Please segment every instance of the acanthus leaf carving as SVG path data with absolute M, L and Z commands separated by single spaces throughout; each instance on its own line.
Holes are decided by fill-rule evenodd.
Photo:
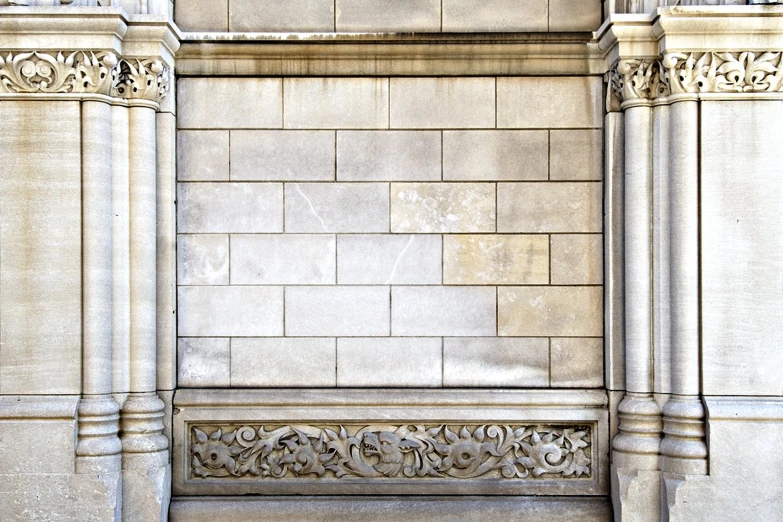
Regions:
M 317 427 L 308 425 L 282 426 L 271 429 L 259 425 L 221 426 L 190 426 L 190 459 L 192 476 L 196 478 L 254 478 L 269 479 L 292 478 L 436 478 L 473 479 L 481 477 L 501 479 L 574 478 L 591 477 L 591 427 L 577 427 L 489 425 L 452 427 L 447 425 L 427 427 L 423 425 Z
M 723 52 L 719 53 L 710 52 L 704 53 L 670 53 L 663 56 L 663 62 L 672 93 L 702 93 L 709 92 L 718 93 L 779 92 L 783 91 L 783 70 L 781 60 L 782 52 L 763 52 L 759 54 L 750 51 L 738 53 Z
M 169 87 L 169 71 L 159 59 L 123 59 L 120 64 L 119 80 L 116 86 L 116 91 L 119 96 L 129 99 L 144 99 L 156 101 L 160 101 L 167 95 Z

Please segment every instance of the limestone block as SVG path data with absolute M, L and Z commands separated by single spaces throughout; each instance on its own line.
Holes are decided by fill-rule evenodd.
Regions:
M 181 285 L 229 285 L 229 236 L 224 234 L 180 234 L 177 238 L 177 283 Z
M 334 0 L 287 0 L 283 2 L 272 0 L 229 0 L 229 30 L 233 32 L 329 32 L 334 30 Z
M 76 427 L 75 419 L 1 419 L 0 424 L 0 468 L 3 474 L 26 475 L 52 473 L 72 473 L 74 468 Z M 7 507 L 3 501 L 3 510 Z
M 441 179 L 441 134 L 437 131 L 337 131 L 337 179 L 341 181 L 432 181 Z
M 229 177 L 229 131 L 177 131 L 177 180 L 182 181 L 227 181 Z
M 438 32 L 440 28 L 440 0 L 397 0 L 393 2 L 383 1 L 368 2 L 364 0 L 336 0 L 336 32 Z
M 551 283 L 555 285 L 582 285 L 603 284 L 603 236 L 598 234 L 564 234 L 550 236 L 551 254 Z
M 443 131 L 443 180 L 459 181 L 498 180 L 512 181 L 521 180 L 546 180 L 548 176 L 548 161 L 549 147 L 547 131 Z
M 601 76 L 587 77 L 503 77 L 497 79 L 497 127 L 502 128 L 599 128 L 602 124 L 603 104 Z
M 387 183 L 369 183 L 363 184 L 341 183 L 288 183 L 285 188 L 285 231 L 289 233 L 316 233 L 389 232 L 389 189 Z
M 225 336 L 280 336 L 283 332 L 283 288 L 276 287 L 240 286 L 236 287 L 216 286 L 211 287 L 181 286 L 178 290 L 178 335 L 185 337 L 208 336 L 220 337 Z
M 592 387 L 597 388 L 603 386 L 603 338 L 551 338 L 551 387 L 579 387 L 583 388 Z
M 243 131 L 231 131 L 231 180 L 271 181 L 278 180 L 284 181 L 291 180 L 328 181 L 334 180 L 335 152 L 335 133 L 331 131 Z
M 601 287 L 498 287 L 498 335 L 505 336 L 601 336 L 603 331 L 602 292 Z
M 443 31 L 474 32 L 501 32 L 505 31 L 524 32 L 546 32 L 548 27 L 548 0 L 443 0 Z
M 391 78 L 390 83 L 390 128 L 495 128 L 495 78 L 462 78 Z
M 271 78 L 210 78 L 182 78 L 177 81 L 178 119 L 178 128 L 183 129 L 282 128 L 282 80 Z
M 0 138 L 0 258 L 0 392 L 4 394 L 77 394 L 81 392 L 82 356 L 82 168 L 81 159 L 80 104 L 76 102 L 4 101 L 0 102 L 0 121 L 4 125 Z
M 550 135 L 550 179 L 574 181 L 591 180 L 597 181 L 602 179 L 603 161 L 602 130 L 551 130 Z
M 231 235 L 231 284 L 292 284 L 335 284 L 336 260 L 335 236 L 331 235 L 311 235 Z
M 283 232 L 283 185 L 276 183 L 178 183 L 178 231 L 182 233 L 219 233 L 223 232 L 246 233 Z
M 455 285 L 468 285 L 547 284 L 549 280 L 549 243 L 547 235 L 463 235 L 459 236 L 444 236 L 443 255 L 444 284 Z
M 231 340 L 231 387 L 331 387 L 336 385 L 336 350 L 335 339 L 325 338 L 270 338 L 266 339 L 236 338 Z
M 549 32 L 564 32 L 569 31 L 591 32 L 597 30 L 601 24 L 602 19 L 601 14 L 601 0 L 549 0 Z
M 442 280 L 442 236 L 431 235 L 342 235 L 337 237 L 338 255 L 338 284 L 440 284 Z
M 392 287 L 392 335 L 399 336 L 492 336 L 496 334 L 496 293 L 494 287 L 442 287 L 431 286 L 425 287 Z
M 531 233 L 554 232 L 594 232 L 598 233 L 602 231 L 602 187 L 600 183 L 535 183 L 520 182 L 516 183 L 499 183 L 497 191 L 498 203 L 498 232 L 526 232 Z
M 284 93 L 285 101 L 284 126 L 288 129 L 359 129 L 388 128 L 389 84 L 387 78 L 285 78 L 284 83 Z
M 337 340 L 337 385 L 345 387 L 358 386 L 435 387 L 442 384 L 442 346 L 440 338 L 355 338 Z
M 495 185 L 490 183 L 391 183 L 391 231 L 395 233 L 430 233 L 495 232 Z
M 443 372 L 444 386 L 464 387 L 545 387 L 549 385 L 549 340 L 545 338 L 445 338 L 444 343 L 444 361 Z
M 389 288 L 384 286 L 348 286 L 340 287 L 286 287 L 285 306 L 285 327 L 287 336 L 382 336 L 389 335 Z
M 225 387 L 230 385 L 229 374 L 230 361 L 229 338 L 179 338 L 178 343 L 178 385 L 184 387 Z
M 228 25 L 228 10 L 229 2 L 226 0 L 177 0 L 175 7 L 175 13 L 174 18 L 177 25 L 182 31 L 219 31 L 224 32 L 229 30 Z

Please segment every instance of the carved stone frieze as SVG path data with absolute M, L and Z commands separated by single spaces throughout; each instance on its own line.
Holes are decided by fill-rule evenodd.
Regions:
M 588 426 L 510 425 L 447 426 L 403 425 L 390 426 L 366 425 L 319 427 L 308 425 L 286 425 L 273 427 L 258 425 L 192 425 L 188 428 L 191 478 L 263 479 L 298 478 L 431 478 L 472 479 L 478 478 L 509 479 L 560 479 L 591 478 L 593 471 L 592 427 Z
M 85 93 L 100 94 L 129 99 L 142 99 L 159 102 L 168 94 L 170 71 L 158 58 L 120 59 L 112 52 L 75 51 L 71 52 L 60 51 L 55 54 L 45 52 L 31 51 L 0 56 L 0 93 L 30 94 L 49 93 Z

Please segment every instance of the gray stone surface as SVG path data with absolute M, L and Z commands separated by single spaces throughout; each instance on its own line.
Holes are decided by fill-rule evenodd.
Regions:
M 379 386 L 402 387 L 436 387 L 442 385 L 442 342 L 440 338 L 352 338 L 337 340 L 337 385 L 343 387 L 375 387 Z
M 385 183 L 368 183 L 364 184 L 342 183 L 288 183 L 285 188 L 285 232 L 290 233 L 373 233 L 389 231 L 389 186 Z
M 497 78 L 497 127 L 502 128 L 597 128 L 602 126 L 603 103 L 601 77 L 541 77 Z
M 335 0 L 336 19 L 336 31 L 341 32 L 439 32 L 441 23 L 440 0 L 405 0 L 370 2 L 363 0 Z
M 495 78 L 391 78 L 390 83 L 390 128 L 491 128 L 495 126 Z
M 502 336 L 601 336 L 603 331 L 602 292 L 601 287 L 568 287 L 560 286 L 542 287 L 523 287 L 498 287 L 498 333 Z
M 180 234 L 177 239 L 177 263 L 178 285 L 227 285 L 229 281 L 229 236 L 225 234 Z
M 229 30 L 237 32 L 325 32 L 334 30 L 334 0 L 289 0 L 282 2 L 271 0 L 229 0 Z
M 443 240 L 444 284 L 453 285 L 471 285 L 547 284 L 549 280 L 549 243 L 546 235 L 446 235 Z
M 180 286 L 178 290 L 178 334 L 185 337 L 256 336 L 279 336 L 283 334 L 283 288 L 267 286 L 213 286 L 209 287 L 187 286 Z
M 600 26 L 602 21 L 600 0 L 584 0 L 580 1 L 568 0 L 549 0 L 549 22 L 548 31 L 553 32 L 578 31 L 585 32 L 596 31 Z
M 285 336 L 381 336 L 389 335 L 389 287 L 381 286 L 333 286 L 329 287 L 286 287 L 285 304 Z
M 337 180 L 342 181 L 426 181 L 441 180 L 441 133 L 437 131 L 337 131 Z
M 547 131 L 443 131 L 443 179 L 450 181 L 502 180 L 506 181 L 527 180 L 546 180 L 548 176 L 549 137 Z
M 593 232 L 597 233 L 602 231 L 602 187 L 600 183 L 499 183 L 497 191 L 498 223 L 498 232 L 526 232 L 530 233 L 553 232 Z
M 443 365 L 443 385 L 449 387 L 547 387 L 549 383 L 549 340 L 545 338 L 445 338 L 444 342 Z
M 385 78 L 287 78 L 283 80 L 285 101 L 284 124 L 286 129 L 366 129 L 387 128 L 389 123 L 389 80 Z
M 335 284 L 336 245 L 334 235 L 249 235 L 237 234 L 231 236 L 231 284 L 241 285 L 248 284 L 270 285 Z
M 551 258 L 551 284 L 558 285 L 603 284 L 603 237 L 599 234 L 558 234 L 550 236 Z
M 330 181 L 334 179 L 335 151 L 335 133 L 331 131 L 231 131 L 231 180 L 269 181 Z
M 395 233 L 428 233 L 495 232 L 495 185 L 490 183 L 391 183 L 391 231 Z
M 550 140 L 550 179 L 575 181 L 584 180 L 601 180 L 603 167 L 602 130 L 553 130 L 549 132 Z
M 270 233 L 283 231 L 283 185 L 278 183 L 178 183 L 178 227 L 179 233 L 219 233 L 223 232 L 244 233 Z
M 401 286 L 392 288 L 392 336 L 492 336 L 496 334 L 496 293 L 493 287 L 423 287 Z
M 228 31 L 228 10 L 229 4 L 228 0 L 178 0 L 175 5 L 175 21 L 179 28 L 184 31 Z
M 546 32 L 548 28 L 548 0 L 443 0 L 443 31 L 486 32 L 508 31 L 517 32 Z
M 180 387 L 227 387 L 230 383 L 230 354 L 228 338 L 214 338 L 201 337 L 197 338 L 179 338 L 178 343 L 178 372 L 177 381 Z
M 601 387 L 604 381 L 603 370 L 603 338 L 551 338 L 551 386 L 556 387 L 568 387 L 593 388 Z
M 178 103 L 178 128 L 183 129 L 275 128 L 281 128 L 283 122 L 282 107 L 282 80 L 262 78 L 182 78 L 177 81 Z
M 435 235 L 374 235 L 340 235 L 337 239 L 338 254 L 337 271 L 338 284 L 440 284 L 442 280 L 442 237 Z
M 326 387 L 335 386 L 336 350 L 335 339 L 325 338 L 236 338 L 231 340 L 231 386 L 236 387 Z
M 229 131 L 178 131 L 177 136 L 177 180 L 182 181 L 227 181 L 229 177 Z

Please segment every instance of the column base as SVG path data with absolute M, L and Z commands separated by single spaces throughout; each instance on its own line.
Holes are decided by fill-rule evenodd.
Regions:
M 646 470 L 623 468 L 612 464 L 611 469 L 612 493 L 612 502 L 614 513 L 614 521 L 619 522 L 661 522 L 661 472 L 656 470 Z

